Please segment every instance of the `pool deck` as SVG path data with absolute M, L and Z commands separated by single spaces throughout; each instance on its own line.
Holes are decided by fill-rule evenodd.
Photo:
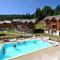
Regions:
M 32 53 L 22 56 L 11 59 L 9 60 L 60 60 L 60 44 L 59 46 L 55 46 L 48 48 L 38 51 Z
M 60 45 L 56 45 L 58 46 L 54 46 L 40 50 L 26 55 L 17 57 L 9 60 L 60 60 Z M 23 40 L 19 40 L 21 41 L 25 41 L 24 38 Z M 1 45 L 1 44 L 0 43 L 0 45 Z

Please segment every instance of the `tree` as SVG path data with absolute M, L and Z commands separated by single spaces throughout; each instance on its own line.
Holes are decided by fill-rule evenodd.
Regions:
M 55 15 L 60 15 L 60 6 L 58 5 L 55 9 Z
M 52 7 L 49 6 L 45 6 L 42 10 L 44 16 L 50 16 L 54 14 L 54 10 L 50 8 Z
M 31 19 L 31 17 L 30 13 L 28 13 L 27 18 L 30 19 Z
M 39 8 L 37 8 L 35 13 L 37 21 L 38 20 L 42 20 L 43 16 L 42 14 L 42 10 Z
M 35 13 L 31 15 L 32 20 L 33 19 L 36 19 L 36 17 Z

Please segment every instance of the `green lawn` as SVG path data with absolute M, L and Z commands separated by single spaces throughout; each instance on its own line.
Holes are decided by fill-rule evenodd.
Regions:
M 5 30 L 6 34 L 14 33 L 18 33 L 13 30 L 7 31 L 9 30 Z M 0 31 L 0 34 L 4 33 L 2 32 L 4 31 Z
M 0 31 L 0 34 L 2 34 L 2 31 Z
M 22 32 L 21 32 L 13 30 L 5 30 L 7 38 L 9 39 L 12 38 L 10 37 L 17 34 L 18 35 L 23 34 L 24 35 L 26 33 Z M 0 31 L 0 34 L 3 34 L 3 31 Z M 1 39 L 1 35 L 0 37 Z M 12 35 L 12 34 L 13 34 L 14 35 Z
M 35 29 L 44 29 L 45 25 L 43 22 L 38 22 L 35 27 Z
M 13 30 L 5 30 L 5 31 L 7 35 L 12 34 L 24 34 L 24 32 L 21 32 Z M 2 32 L 4 31 L 0 31 L 0 34 L 4 33 Z

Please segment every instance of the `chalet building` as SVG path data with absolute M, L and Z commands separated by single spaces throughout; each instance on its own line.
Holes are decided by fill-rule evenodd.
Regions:
M 20 25 L 19 26 L 21 31 L 30 32 L 34 31 L 36 22 L 36 19 L 32 19 L 28 20 L 29 19 L 24 19 L 20 21 Z
M 0 30 L 3 29 L 15 29 L 19 31 L 30 32 L 34 31 L 36 22 L 36 19 L 15 19 L 11 21 L 7 20 L 8 21 L 4 20 L 6 21 L 0 21 Z
M 55 15 L 57 16 L 49 16 L 44 19 L 45 21 L 46 26 L 45 27 L 45 33 L 47 33 L 55 35 L 60 35 L 60 15 Z
M 0 30 L 3 30 L 3 23 L 5 22 L 1 21 L 0 22 Z
M 6 21 L 0 21 L 0 30 L 3 29 L 12 29 L 14 27 L 12 23 L 10 22 L 12 21 L 8 21 L 4 20 Z
M 14 28 L 18 29 L 19 24 L 20 26 L 20 20 L 22 19 L 15 19 L 11 21 L 14 27 Z
M 5 20 L 3 24 L 3 27 L 7 29 L 9 28 L 9 29 L 13 28 L 13 23 L 12 25 L 11 21 L 7 21 Z

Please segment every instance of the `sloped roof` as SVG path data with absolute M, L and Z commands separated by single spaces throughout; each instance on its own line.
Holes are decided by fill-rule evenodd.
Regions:
M 60 15 L 55 15 L 57 16 L 49 16 L 44 19 L 44 20 L 48 19 L 51 20 L 52 18 L 56 18 L 58 21 L 60 19 Z
M 6 20 L 3 22 L 7 23 L 11 23 L 11 21 L 6 21 Z
M 0 24 L 3 24 L 4 22 L 5 21 L 0 21 Z
M 27 23 L 31 22 L 35 23 L 36 21 L 36 19 L 23 19 L 19 22 L 24 22 L 22 23 L 29 22 Z
M 27 23 L 31 22 L 35 23 L 36 21 L 36 19 L 15 19 L 11 21 L 8 20 L 0 21 L 0 24 L 7 23 L 12 23 L 12 21 L 15 22 L 24 22 L 22 23 L 29 22 Z
M 11 21 L 17 22 L 21 20 L 22 19 L 14 19 Z

